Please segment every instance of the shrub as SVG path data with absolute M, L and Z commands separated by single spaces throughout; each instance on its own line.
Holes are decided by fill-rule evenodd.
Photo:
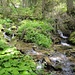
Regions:
M 4 25 L 6 28 L 9 28 L 12 21 L 12 20 L 6 18 L 4 19 L 0 19 L 0 24 Z
M 3 40 L 0 40 L 0 50 L 2 50 L 6 48 L 8 48 L 8 47 L 7 43 Z
M 52 43 L 50 37 L 51 36 L 47 33 L 50 33 L 51 29 L 52 30 L 54 29 L 46 23 L 48 22 L 39 21 L 35 21 L 25 20 L 20 23 L 21 24 L 18 29 L 18 33 L 20 38 L 22 36 L 22 32 L 26 31 L 25 32 L 25 36 L 24 34 L 23 40 L 30 42 L 32 42 L 36 43 L 41 46 L 46 47 L 50 47 L 51 43 Z

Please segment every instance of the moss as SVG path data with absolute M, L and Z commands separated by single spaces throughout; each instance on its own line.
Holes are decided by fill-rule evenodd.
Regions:
M 72 44 L 75 44 L 75 31 L 71 33 L 69 40 Z

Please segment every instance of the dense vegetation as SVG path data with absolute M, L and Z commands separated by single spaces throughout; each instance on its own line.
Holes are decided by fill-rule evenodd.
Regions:
M 73 4 L 75 4 L 75 1 L 71 0 L 61 0 L 63 1 L 57 0 L 0 0 L 0 75 L 40 75 L 38 74 L 45 75 L 51 75 L 51 73 L 45 73 L 44 70 L 36 70 L 36 62 L 34 62 L 33 58 L 29 55 L 24 55 L 14 46 L 16 46 L 16 42 L 18 42 L 18 40 L 22 41 L 24 43 L 30 43 L 35 44 L 39 47 L 46 49 L 48 49 L 47 48 L 51 50 L 51 46 L 55 43 L 56 40 L 60 41 L 58 37 L 59 37 L 57 30 L 61 30 L 62 32 L 63 33 L 69 37 L 68 41 L 72 44 L 75 44 L 75 13 Z M 11 42 L 14 42 L 12 46 Z M 71 3 L 71 5 L 68 4 Z
M 35 73 L 36 69 L 36 64 L 35 63 L 30 56 L 26 55 L 22 55 L 19 51 L 17 51 L 15 47 L 8 47 L 2 39 L 0 42 L 0 75 L 21 75 L 19 74 L 24 75 L 36 75 L 36 71 Z
M 35 21 L 27 20 L 23 20 L 20 24 L 19 28 L 18 29 L 18 34 L 20 38 L 22 35 L 23 35 L 23 37 L 20 39 L 22 39 L 26 42 L 30 42 L 38 44 L 40 46 L 46 47 L 50 47 L 51 43 L 52 43 L 50 37 L 50 32 L 53 28 L 49 25 L 48 26 L 47 22 L 41 21 L 37 21 L 33 20 Z M 22 33 L 23 31 L 24 33 L 24 35 Z

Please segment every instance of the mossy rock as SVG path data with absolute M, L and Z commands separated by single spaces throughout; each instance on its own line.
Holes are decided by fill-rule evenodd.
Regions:
M 75 31 L 71 33 L 69 40 L 72 44 L 75 44 Z
M 11 29 L 12 30 L 16 30 L 16 26 L 12 26 Z

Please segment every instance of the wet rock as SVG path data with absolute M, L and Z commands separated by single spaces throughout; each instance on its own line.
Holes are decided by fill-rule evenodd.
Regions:
M 46 57 L 45 55 L 44 60 L 46 63 L 46 68 L 50 70 L 61 71 L 62 69 L 61 65 L 58 64 L 59 62 L 56 64 L 57 60 L 56 62 L 52 62 L 55 61 L 51 59 L 50 61 L 50 59 L 47 55 Z
M 48 65 L 52 65 L 52 64 L 49 58 L 47 57 L 49 56 L 46 56 L 45 55 L 44 60 Z
M 32 46 L 33 51 L 34 50 L 37 50 L 37 46 L 33 45 L 35 46 Z
M 56 36 L 52 36 L 51 39 L 52 37 L 53 44 L 59 44 L 61 40 L 61 38 Z
M 71 54 L 74 58 L 75 56 L 75 50 L 73 50 L 72 52 L 71 50 Z

